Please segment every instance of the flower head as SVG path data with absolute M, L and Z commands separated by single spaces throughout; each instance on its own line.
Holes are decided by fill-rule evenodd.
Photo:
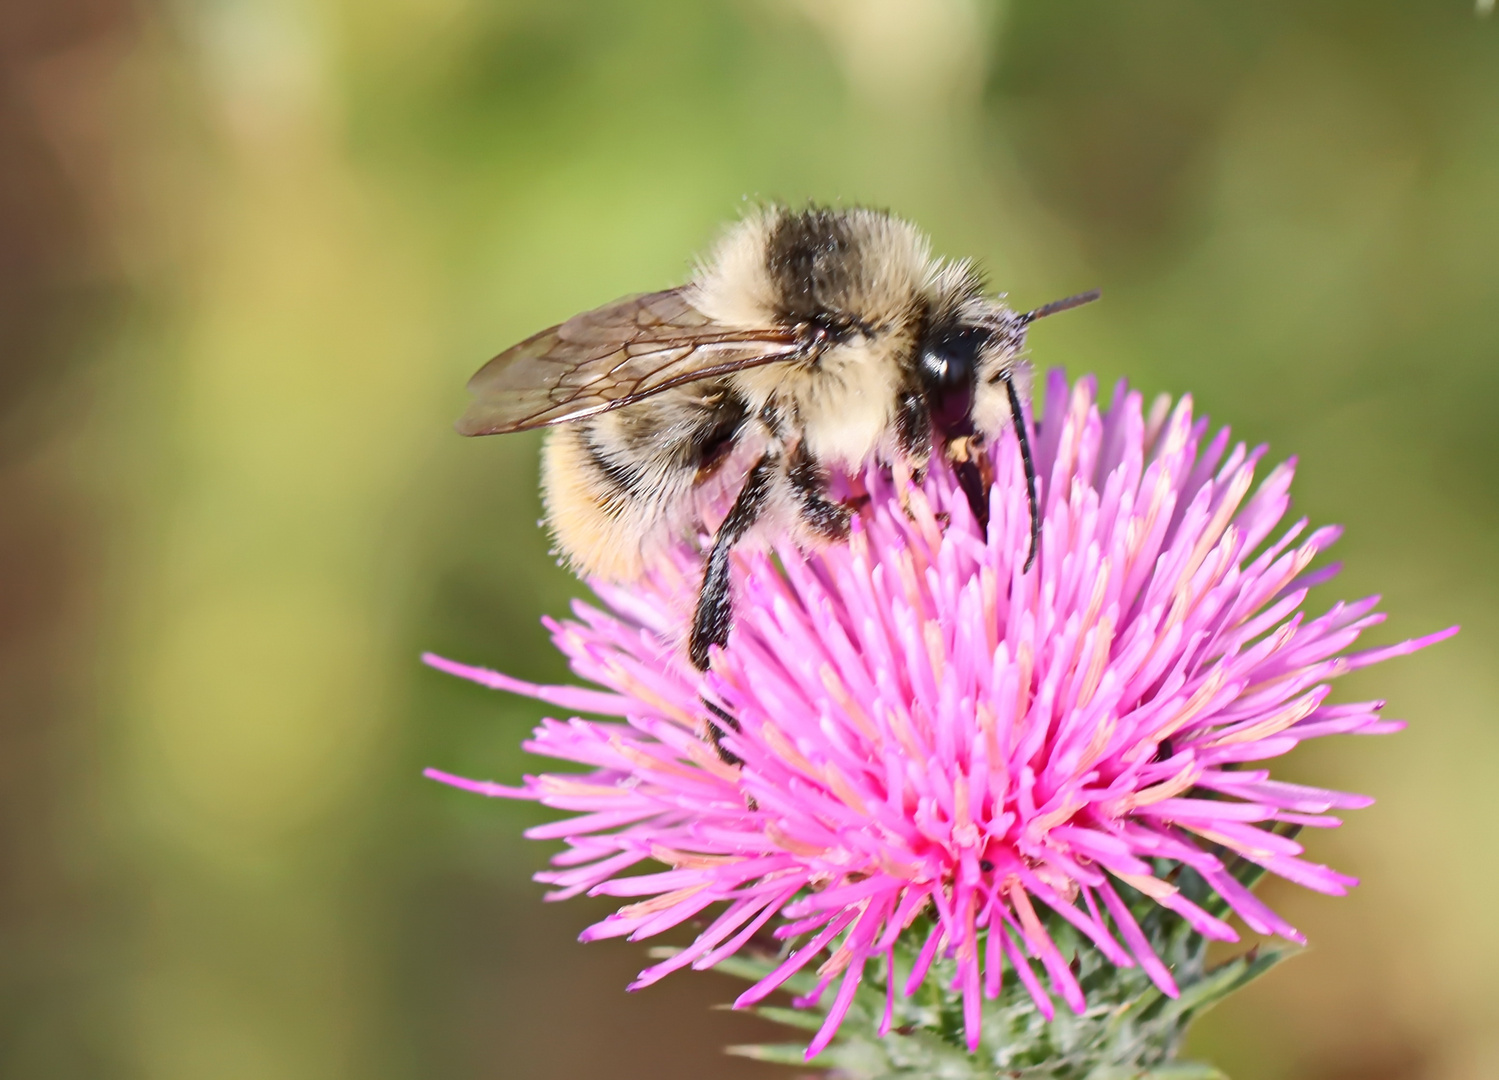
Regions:
M 987 537 L 949 472 L 937 467 L 918 489 L 904 489 L 873 467 L 860 480 L 870 499 L 848 542 L 809 555 L 788 547 L 739 555 L 733 639 L 703 675 L 686 660 L 681 642 L 700 576 L 699 555 L 687 545 L 632 587 L 595 586 L 609 611 L 578 604 L 575 621 L 548 624 L 576 673 L 606 690 L 538 686 L 431 657 L 432 665 L 483 683 L 622 722 L 545 720 L 526 747 L 534 753 L 594 767 L 593 773 L 533 775 L 519 789 L 428 774 L 481 793 L 524 798 L 578 814 L 528 833 L 568 844 L 541 878 L 559 899 L 585 892 L 633 900 L 582 936 L 647 938 L 723 904 L 691 946 L 640 974 L 638 988 L 686 965 L 704 969 L 731 955 L 774 918 L 776 936 L 796 943 L 779 967 L 739 997 L 740 1007 L 763 999 L 803 966 L 819 961 L 820 989 L 839 986 L 809 1058 L 832 1039 L 871 958 L 887 957 L 910 926 L 931 927 L 903 991 L 913 993 L 939 952 L 955 959 L 970 1048 L 977 1045 L 981 995 L 996 996 L 1007 964 L 1049 1017 L 1053 993 L 1080 1013 L 1085 995 L 1047 926 L 1065 920 L 1118 966 L 1140 965 L 1165 994 L 1177 988 L 1130 911 L 1138 893 L 1177 913 L 1205 937 L 1235 941 L 1236 930 L 1172 884 L 1170 867 L 1190 866 L 1252 930 L 1301 941 L 1299 933 L 1242 885 L 1229 864 L 1241 858 L 1310 889 L 1341 895 L 1355 880 L 1309 860 L 1276 823 L 1326 827 L 1369 798 L 1273 780 L 1261 764 L 1316 736 L 1396 731 L 1377 701 L 1329 704 L 1330 678 L 1441 639 L 1453 631 L 1366 652 L 1346 651 L 1380 616 L 1369 598 L 1309 619 L 1299 610 L 1309 588 L 1337 571 L 1310 567 L 1339 531 L 1297 523 L 1271 537 L 1287 508 L 1292 464 L 1279 465 L 1250 493 L 1260 456 L 1194 418 L 1190 399 L 1150 410 L 1121 383 L 1107 412 L 1099 410 L 1093 382 L 1052 375 L 1035 441 L 1044 522 L 1039 560 L 1026 574 L 1028 511 L 1015 439 L 997 440 Z M 739 765 L 726 764 L 702 738 L 711 722 Z M 625 877 L 648 860 L 665 869 Z

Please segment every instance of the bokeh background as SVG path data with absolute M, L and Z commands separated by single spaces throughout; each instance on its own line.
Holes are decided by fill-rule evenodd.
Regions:
M 1278 456 L 1300 455 L 1297 510 L 1347 527 L 1344 576 L 1321 597 L 1386 593 L 1384 642 L 1462 622 L 1457 640 L 1348 680 L 1342 695 L 1387 696 L 1408 732 L 1298 750 L 1284 774 L 1378 794 L 1379 805 L 1313 841 L 1313 854 L 1365 879 L 1346 901 L 1268 886 L 1314 946 L 1200 1025 L 1192 1046 L 1240 1080 L 1479 1080 L 1499 1075 L 1499 719 L 1499 422 L 1499 24 L 1462 0 L 168 0 L 7 0 L 0 12 L 0 1077 L 180 1080 L 759 1078 L 793 1074 L 719 1057 L 719 1046 L 762 1036 L 754 1022 L 708 1009 L 735 993 L 729 979 L 686 973 L 635 997 L 623 993 L 641 947 L 572 940 L 602 909 L 584 900 L 548 907 L 529 878 L 548 852 L 517 835 L 537 812 L 465 796 L 420 779 L 423 765 L 514 781 L 536 708 L 435 675 L 416 662 L 424 647 L 540 680 L 565 676 L 537 621 L 579 593 L 537 530 L 536 438 L 463 441 L 450 431 L 470 371 L 512 340 L 619 294 L 669 286 L 749 197 L 888 205 L 926 226 L 943 252 L 977 256 L 1020 306 L 1101 285 L 1105 302 L 1046 323 L 1032 336 L 1036 361 L 1179 394 Z

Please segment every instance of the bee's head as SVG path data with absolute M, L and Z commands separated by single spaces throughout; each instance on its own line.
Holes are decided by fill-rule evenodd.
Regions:
M 1015 313 L 994 300 L 972 300 L 950 314 L 930 319 L 917 353 L 917 371 L 937 434 L 945 442 L 971 435 L 994 437 L 1010 419 L 1015 399 L 1026 400 L 1029 396 L 1030 369 L 1021 356 L 1029 325 L 1037 319 L 1097 299 L 1097 290 L 1041 306 L 1029 312 Z
M 1098 298 L 1097 291 L 1051 303 L 1019 315 L 994 301 L 975 299 L 928 320 L 918 346 L 916 372 L 937 435 L 979 526 L 987 527 L 990 476 L 985 455 L 974 454 L 974 442 L 997 435 L 1012 418 L 1024 466 L 1031 523 L 1030 546 L 1023 570 L 1029 571 L 1035 559 L 1040 533 L 1036 478 L 1021 403 L 1029 397 L 1029 366 L 1020 360 L 1028 325 L 1036 319 Z
M 975 433 L 973 410 L 977 398 L 980 369 L 992 365 L 986 357 L 993 352 L 994 330 L 979 323 L 954 318 L 936 320 L 928 325 L 918 347 L 916 373 L 937 435 L 943 442 Z
M 1024 343 L 1026 320 L 993 301 L 976 299 L 948 315 L 939 315 L 928 322 L 917 349 L 916 372 L 938 439 L 944 443 L 967 436 L 997 434 L 1008 416 L 1007 394 L 1002 382 L 1014 374 L 1017 358 Z

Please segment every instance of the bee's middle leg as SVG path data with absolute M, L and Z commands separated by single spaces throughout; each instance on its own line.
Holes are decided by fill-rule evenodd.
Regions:
M 892 463 L 897 492 L 901 507 L 908 517 L 913 516 L 909 503 L 911 486 L 920 486 L 924 478 L 932 446 L 932 420 L 929 408 L 923 395 L 915 390 L 907 389 L 898 396 L 895 418 L 895 429 L 898 454 L 896 461 Z
M 828 541 L 840 541 L 848 538 L 852 511 L 849 506 L 829 499 L 827 495 L 827 478 L 811 455 L 806 452 L 803 444 L 798 444 L 788 460 L 786 478 L 794 499 L 799 524 L 817 539 Z

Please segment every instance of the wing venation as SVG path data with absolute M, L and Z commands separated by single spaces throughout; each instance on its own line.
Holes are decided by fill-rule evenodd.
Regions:
M 796 359 L 804 350 L 794 334 L 785 329 L 741 330 L 716 323 L 687 303 L 682 288 L 624 298 L 538 333 L 498 355 L 475 374 L 468 384 L 474 400 L 457 427 L 464 435 L 482 435 L 517 431 L 570 421 L 618 407 L 679 385 L 763 364 Z

